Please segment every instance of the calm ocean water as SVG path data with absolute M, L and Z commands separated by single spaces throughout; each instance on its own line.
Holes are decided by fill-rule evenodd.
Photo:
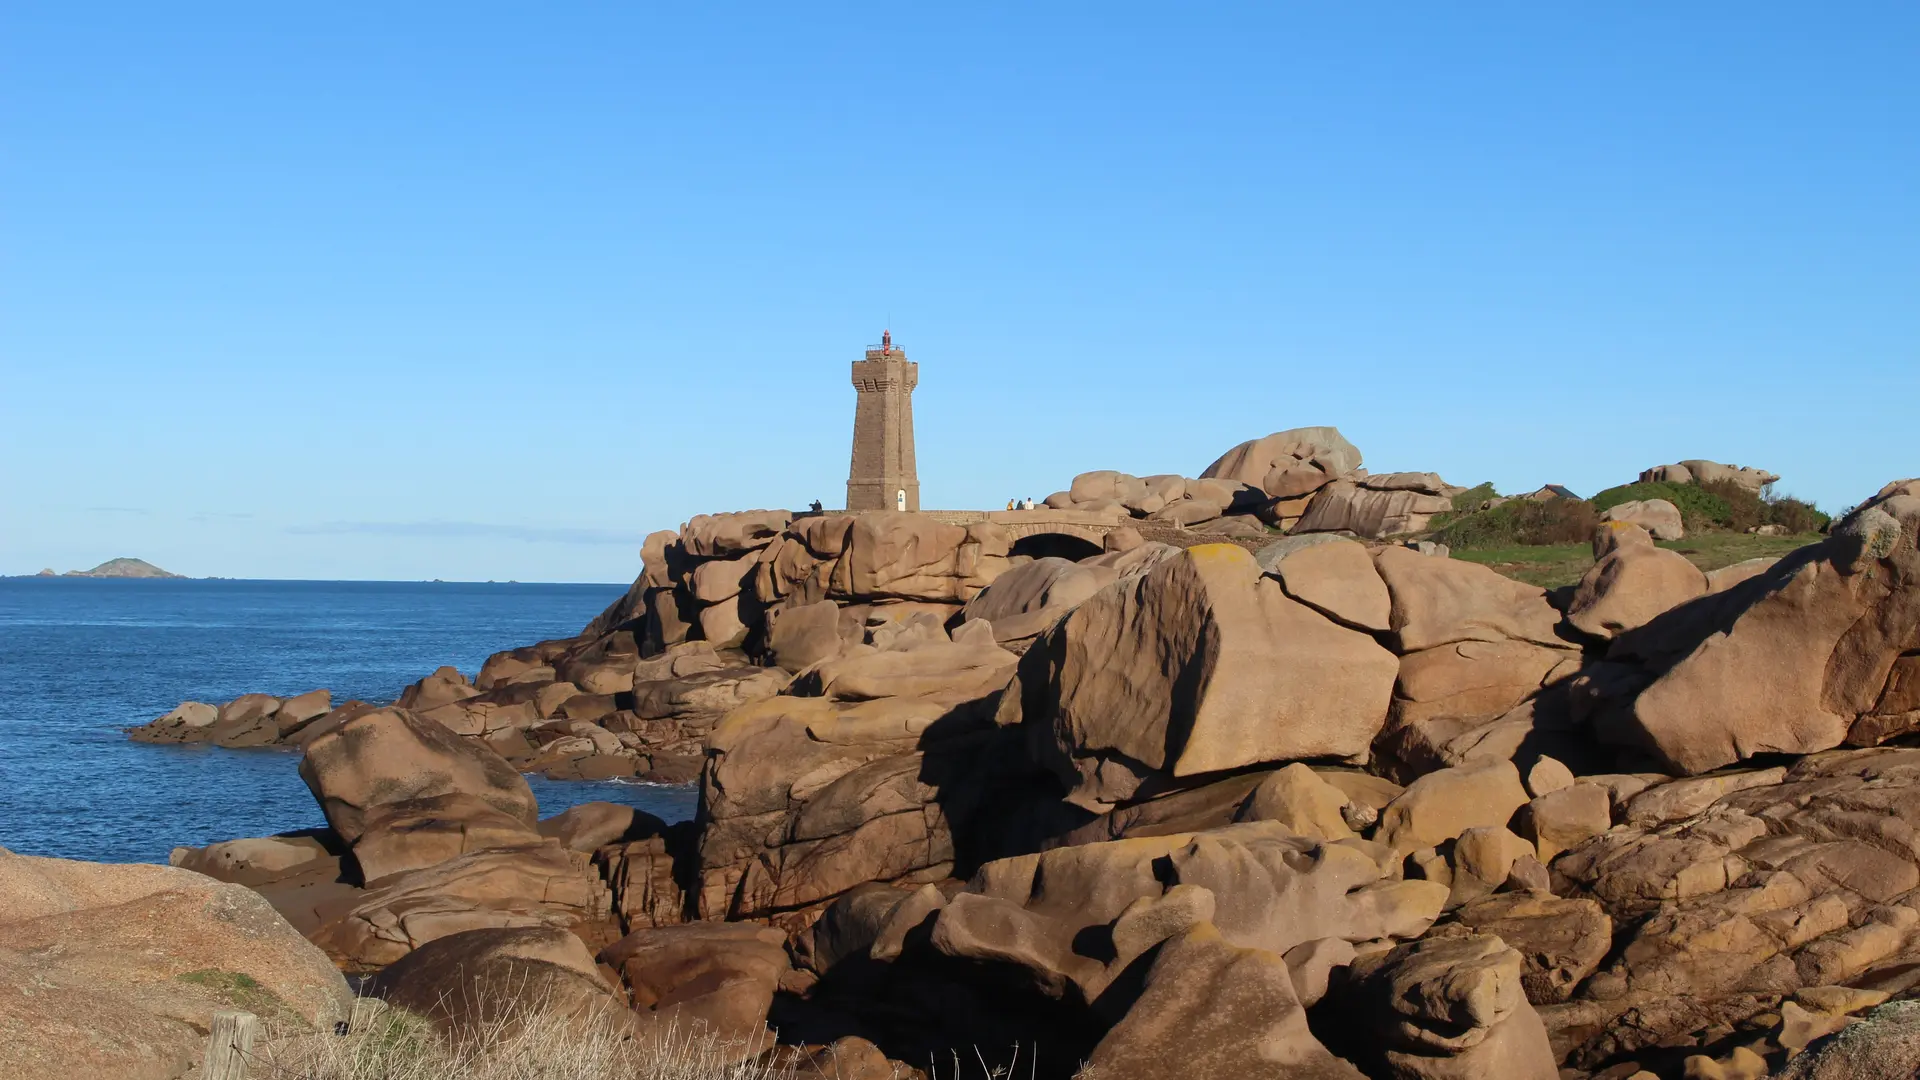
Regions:
M 406 684 L 446 663 L 472 675 L 490 652 L 577 631 L 625 588 L 611 585 L 45 579 L 0 579 L 0 845 L 16 852 L 93 860 L 165 862 L 170 848 L 321 825 L 325 820 L 296 772 L 298 757 L 284 751 L 149 746 L 129 742 L 121 730 L 161 715 L 183 699 L 222 702 L 251 690 L 286 695 L 326 686 L 336 700 L 391 701 Z M 562 783 L 529 776 L 544 816 L 592 799 L 628 803 L 676 821 L 693 815 L 693 789 L 628 783 Z

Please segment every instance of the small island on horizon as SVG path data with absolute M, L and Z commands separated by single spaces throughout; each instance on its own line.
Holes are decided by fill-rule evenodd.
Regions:
M 125 578 L 176 579 L 186 576 L 167 571 L 139 558 L 123 557 L 106 561 L 89 570 L 74 570 L 58 575 L 50 568 L 41 570 L 35 577 Z

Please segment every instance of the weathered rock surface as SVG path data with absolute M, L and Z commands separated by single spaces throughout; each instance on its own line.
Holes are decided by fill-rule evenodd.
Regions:
M 1521 954 L 1523 965 L 1521 982 L 1528 1001 L 1537 1006 L 1565 1002 L 1606 957 L 1612 946 L 1613 923 L 1602 905 L 1592 899 L 1565 899 L 1538 893 L 1507 893 L 1488 897 L 1462 907 L 1454 914 L 1458 925 L 1472 932 L 1497 937 Z
M 1348 971 L 1344 996 L 1363 1016 L 1391 1018 L 1368 1032 L 1377 1038 L 1367 1056 L 1378 1055 L 1379 1075 L 1399 1080 L 1467 1080 L 1479 1077 L 1511 1077 L 1520 1080 L 1557 1080 L 1559 1074 L 1544 1026 L 1523 993 L 1524 960 L 1496 936 L 1467 936 L 1415 942 L 1360 956 Z
M 362 818 L 362 832 L 353 845 L 353 853 L 364 880 L 373 883 L 395 874 L 434 866 L 469 852 L 538 843 L 541 837 L 532 826 L 473 795 L 455 791 L 449 794 L 402 800 L 375 806 Z
M 1361 453 L 1333 427 L 1310 427 L 1284 431 L 1236 445 L 1201 473 L 1202 478 L 1235 481 L 1261 489 L 1269 498 L 1280 499 L 1312 494 L 1331 481 L 1352 474 L 1362 464 Z
M 1011 676 L 1018 658 L 990 643 L 955 643 L 935 626 L 928 633 L 896 635 L 885 647 L 863 646 L 815 669 L 793 689 L 812 696 L 783 695 L 734 710 L 708 739 L 709 763 L 703 776 L 700 910 L 709 916 L 752 917 L 817 905 L 865 881 L 934 881 L 951 871 L 954 852 L 948 804 L 961 797 L 943 789 L 942 780 L 968 762 L 974 743 L 987 732 L 1000 690 Z
M 1328 937 L 1354 942 L 1420 935 L 1439 915 L 1448 890 L 1432 882 L 1390 880 L 1373 853 L 1361 846 L 1317 842 L 1292 835 L 1276 822 L 1254 822 L 1198 833 L 1087 844 L 989 863 L 938 915 L 931 937 L 933 949 L 955 958 L 1017 965 L 1048 995 L 1092 1002 L 1138 957 L 1167 937 L 1205 921 L 1235 945 L 1283 955 L 1297 946 Z
M 1151 776 L 1186 777 L 1265 762 L 1360 756 L 1383 721 L 1398 663 L 1367 634 L 1342 626 L 1287 595 L 1280 582 L 1263 574 L 1251 555 L 1239 547 L 1208 545 L 1184 550 L 1136 580 L 1099 592 L 1046 634 L 1021 663 L 1021 706 L 1033 725 L 1051 728 L 1051 738 L 1039 737 L 1046 762 L 1070 787 L 1076 804 L 1098 808 L 1133 796 Z
M 1793 553 L 1768 571 L 1733 588 L 1678 607 L 1619 640 L 1610 657 L 1636 663 L 1649 679 L 1601 735 L 1647 750 L 1676 771 L 1698 774 L 1763 752 L 1811 753 L 1841 745 L 1857 722 L 1872 726 L 1897 661 L 1920 642 L 1920 590 L 1909 585 L 1920 572 L 1920 498 L 1898 495 L 1858 510 L 1836 526 L 1828 539 Z
M 253 692 L 218 707 L 198 702 L 184 702 L 164 716 L 127 731 L 132 741 L 152 743 L 207 743 L 230 748 L 242 748 L 281 745 L 294 740 L 301 731 L 331 711 L 331 694 L 322 688 L 285 699 Z
M 472 682 L 445 668 L 408 688 L 399 707 L 251 695 L 220 708 L 184 706 L 163 726 L 308 748 L 304 770 L 331 828 L 176 851 L 175 861 L 256 889 L 341 964 L 415 1000 L 523 976 L 554 983 L 571 1013 L 632 1003 L 639 1035 L 693 1022 L 742 1040 L 792 1039 L 777 1060 L 881 1071 L 953 1046 L 1044 1045 L 1043 1060 L 1092 1060 L 1100 1074 L 1599 1079 L 1754 1074 L 1753 1049 L 1805 1069 L 1868 1025 L 1854 1014 L 1920 986 L 1920 752 L 1900 744 L 1920 729 L 1919 486 L 1893 484 L 1817 544 L 1776 563 L 1702 574 L 1620 513 L 1594 537 L 1595 566 L 1578 587 L 1548 593 L 1431 549 L 1369 545 L 1319 532 L 1272 540 L 1271 526 L 1391 533 L 1457 492 L 1429 473 L 1370 476 L 1332 440 L 1294 433 L 1237 447 L 1209 478 L 1085 473 L 1055 499 L 1078 522 L 1134 523 L 1108 537 L 1028 537 L 922 514 L 723 514 L 647 539 L 642 576 L 581 635 L 495 653 Z M 557 775 L 700 775 L 700 815 L 676 826 L 603 803 L 538 821 L 517 767 Z M 37 957 L 0 952 L 5 974 L 31 981 Z M 450 1031 L 487 1021 L 445 1014 Z
M 710 1033 L 722 1043 L 734 1043 L 741 1058 L 772 1044 L 765 1022 L 782 977 L 790 969 L 783 932 L 745 923 L 701 923 L 638 931 L 607 947 L 600 959 L 619 973 L 630 991 L 642 1032 L 672 1030 Z
M 1312 1035 L 1285 962 L 1270 951 L 1233 946 L 1213 925 L 1202 923 L 1183 931 L 1163 945 L 1146 977 L 1145 989 L 1137 1003 L 1096 1048 L 1089 1063 L 1099 1077 L 1120 1080 L 1154 1080 L 1179 1075 L 1238 1077 L 1265 1080 L 1361 1080 L 1362 1073 L 1324 1048 Z
M 1710 588 L 1706 575 L 1679 553 L 1653 546 L 1638 525 L 1627 525 L 1623 530 L 1618 522 L 1601 528 L 1609 549 L 1602 555 L 1603 538 L 1595 538 L 1597 561 L 1582 577 L 1567 610 L 1567 623 L 1591 637 L 1606 639 L 1643 625 L 1668 610 L 1707 594 Z
M 1438 770 L 1419 778 L 1381 812 L 1380 827 L 1375 839 L 1397 852 L 1405 853 L 1453 839 L 1472 827 L 1504 826 L 1517 810 L 1529 801 L 1512 761 L 1490 760 Z
M 1397 478 L 1413 476 L 1429 477 L 1433 474 L 1387 474 L 1380 478 L 1366 477 L 1354 482 L 1336 480 L 1319 489 L 1301 518 L 1293 527 L 1294 532 L 1345 532 L 1368 538 L 1379 538 L 1424 530 L 1435 515 L 1452 511 L 1451 497 L 1440 493 L 1438 477 L 1432 477 L 1436 490 L 1428 491 L 1402 486 L 1382 489 L 1374 486 L 1377 481 L 1393 482 Z
M 406 710 L 394 708 L 364 713 L 308 744 L 299 771 L 336 833 L 350 844 L 360 839 L 370 814 L 381 806 L 413 799 L 459 794 L 474 798 L 531 828 L 537 817 L 537 807 L 525 780 L 496 754 Z
M 1340 540 L 1309 544 L 1304 536 L 1279 542 L 1256 553 L 1256 563 L 1280 581 L 1287 595 L 1346 626 L 1369 632 L 1382 632 L 1390 627 L 1391 599 L 1363 544 Z
M 351 999 L 345 981 L 327 960 L 253 891 L 170 866 L 106 865 L 13 855 L 0 848 L 0 1074 L 22 1077 L 84 1076 L 170 1079 L 183 1074 L 200 1057 L 213 1012 L 238 1008 L 303 1024 L 329 1024 L 344 1015 Z
M 1060 558 L 1042 558 L 1005 573 L 964 607 L 963 619 L 989 621 L 996 639 L 1003 642 L 1031 639 L 1112 580 L 1117 575 Z
M 1679 463 L 1654 467 L 1643 471 L 1638 477 L 1641 482 L 1695 483 L 1700 484 L 1729 481 L 1756 492 L 1779 479 L 1777 475 L 1760 469 L 1743 466 L 1729 465 L 1702 459 L 1688 459 Z
M 382 878 L 308 936 L 343 966 L 365 970 L 390 964 L 426 943 L 464 930 L 541 926 L 569 930 L 588 938 L 603 937 L 611 905 L 607 890 L 585 856 L 563 849 L 553 841 L 511 847 L 488 848 L 461 855 L 438 864 Z
M 1614 505 L 1601 514 L 1602 522 L 1629 524 L 1645 529 L 1654 539 L 1674 541 L 1684 538 L 1685 532 L 1682 516 L 1678 508 L 1670 500 L 1657 499 L 1631 500 Z
M 1781 1080 L 1904 1080 L 1920 1074 L 1920 1001 L 1909 1000 L 1886 1004 L 1864 1015 L 1861 1023 L 1842 1029 L 1839 1033 L 1812 1045 L 1807 1052 L 1788 1063 L 1776 1076 Z
M 630 1015 L 623 995 L 608 983 L 585 944 L 570 932 L 551 926 L 470 929 L 431 940 L 382 970 L 369 981 L 366 993 L 431 1021 L 458 1041 L 482 1038 L 534 1010 L 578 1021 L 621 1021 Z

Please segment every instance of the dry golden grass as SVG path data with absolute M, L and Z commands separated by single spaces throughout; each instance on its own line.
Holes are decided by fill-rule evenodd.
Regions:
M 487 1008 L 462 1010 L 468 1025 L 457 1038 L 425 1018 L 370 998 L 356 1001 L 351 1021 L 318 1031 L 289 1014 L 265 1020 L 266 1035 L 249 1056 L 249 1080 L 851 1080 L 830 1052 L 810 1061 L 790 1047 L 776 1048 L 770 1033 L 756 1042 L 721 1038 L 705 1028 L 662 1026 L 636 1036 L 631 1012 L 609 1004 L 583 1014 L 577 1001 L 552 1001 L 535 988 L 520 994 L 503 994 Z M 895 1080 L 1020 1080 L 1037 1075 L 1037 1061 L 1022 1058 L 1017 1047 L 1012 1064 L 992 1065 L 976 1050 L 951 1052 L 950 1060 L 929 1060 L 921 1069 L 895 1068 Z M 861 1080 L 872 1080 L 870 1066 L 848 1063 Z
M 658 1035 L 635 1038 L 620 1015 L 569 1017 L 536 1009 L 503 1010 L 481 1030 L 455 1041 L 416 1016 L 363 1000 L 346 1032 L 276 1031 L 251 1056 L 249 1077 L 253 1080 L 803 1080 L 801 1073 L 771 1063 L 767 1045 L 749 1046 L 722 1040 L 702 1031 L 668 1029 Z

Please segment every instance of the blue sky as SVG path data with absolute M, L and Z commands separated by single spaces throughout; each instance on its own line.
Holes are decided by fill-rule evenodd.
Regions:
M 1671 459 L 1706 457 L 1772 468 L 1786 489 L 1837 509 L 1920 467 L 1914 432 L 1920 372 L 1920 8 L 1910 4 L 527 5 L 8 4 L 0 10 L 0 574 L 79 567 L 130 554 L 190 575 L 627 581 L 642 534 L 705 511 L 842 498 L 853 400 L 847 366 L 887 323 L 922 369 L 916 411 L 924 505 L 963 508 L 1046 494 L 1087 468 L 1194 474 L 1234 442 L 1291 426 L 1338 424 L 1376 470 L 1420 469 L 1516 491 L 1555 481 L 1589 494 Z

